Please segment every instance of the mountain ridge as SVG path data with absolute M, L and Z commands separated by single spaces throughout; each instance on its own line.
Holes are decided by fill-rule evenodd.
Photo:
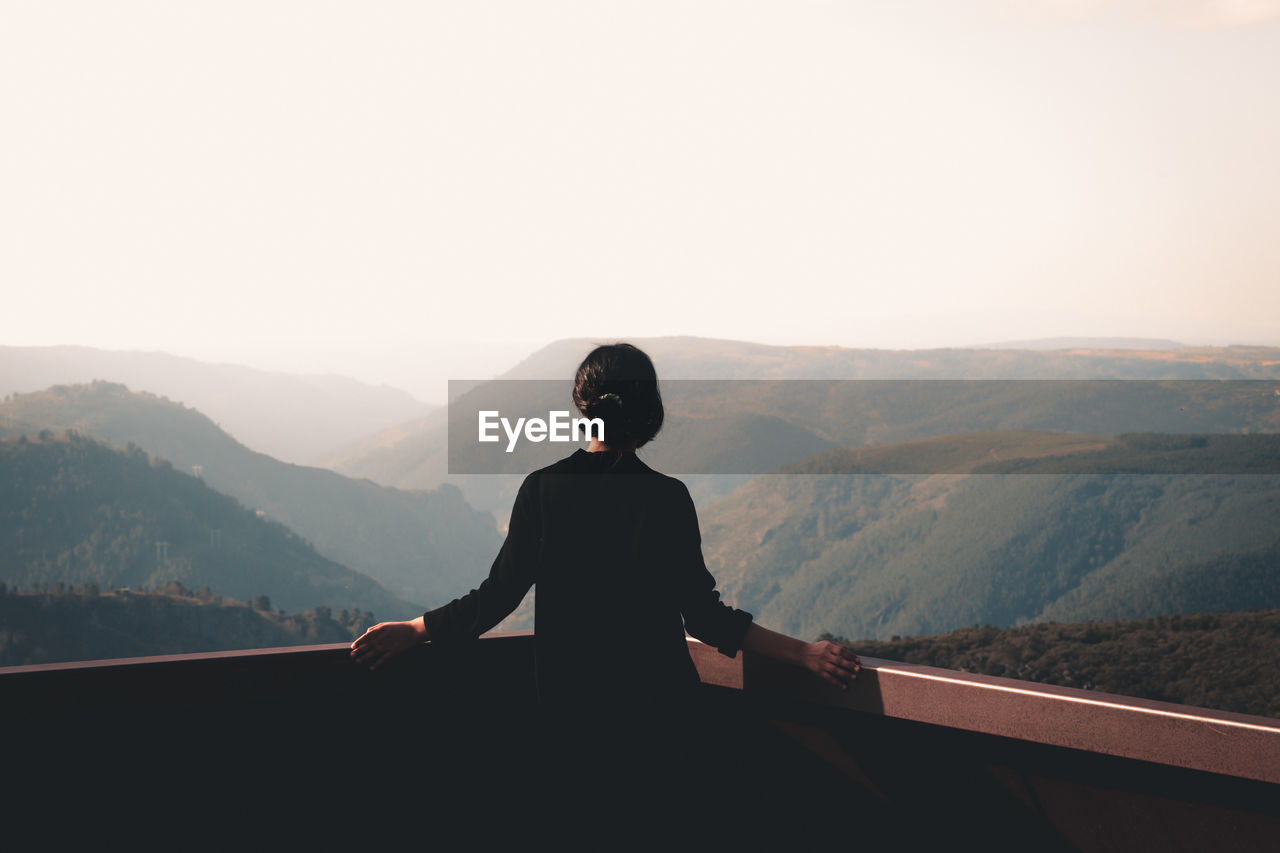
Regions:
M 207 586 L 218 594 L 246 600 L 262 595 L 292 611 L 322 606 L 359 608 L 389 615 L 410 607 L 375 581 L 317 553 L 312 546 L 284 525 L 261 517 L 232 498 L 210 488 L 203 481 L 133 446 L 120 450 L 70 431 L 58 437 L 46 431 L 35 436 L 19 435 L 0 439 L 0 481 L 5 484 L 0 500 L 0 580 L 15 588 L 67 584 L 93 584 L 101 588 L 159 586 L 175 581 L 192 588 Z
M 75 429 L 117 445 L 132 443 L 188 472 L 195 471 L 210 485 L 299 533 L 328 558 L 375 578 L 402 599 L 421 605 L 445 602 L 457 595 L 479 567 L 486 567 L 502 543 L 491 515 L 472 509 L 457 489 L 448 485 L 429 491 L 405 491 L 349 478 L 329 470 L 286 463 L 245 447 L 195 409 L 114 383 L 100 382 L 84 386 L 58 386 L 44 391 L 14 396 L 0 406 L 0 434 Z
M 672 475 L 711 471 L 705 460 L 726 455 L 783 464 L 805 458 L 817 443 L 832 446 L 885 443 L 979 429 L 1054 429 L 1104 434 L 1151 431 L 1190 432 L 1280 428 L 1280 416 L 1267 386 L 1268 400 L 1230 401 L 1218 380 L 1280 381 L 1280 348 L 1192 348 L 1178 351 L 1105 353 L 940 350 L 890 351 L 810 347 L 782 347 L 694 338 L 635 339 L 651 353 L 660 376 L 668 420 L 655 440 L 640 452 L 647 463 Z M 403 488 L 425 488 L 447 481 L 458 485 L 474 505 L 502 517 L 508 510 L 520 474 L 549 463 L 550 446 L 523 448 L 500 461 L 507 476 L 500 481 L 488 469 L 478 478 L 454 469 L 446 449 L 450 428 L 464 429 L 453 413 L 480 399 L 497 400 L 498 408 L 547 412 L 551 408 L 571 408 L 571 376 L 592 341 L 568 338 L 541 349 L 498 379 L 467 389 L 448 408 L 329 463 L 341 473 Z M 694 491 L 701 507 L 726 493 L 724 484 L 705 480 Z M 748 421 L 770 418 L 777 424 L 755 444 Z M 713 473 L 726 475 L 759 473 L 763 468 L 742 469 L 731 464 Z M 551 383 L 561 391 L 550 395 L 528 379 Z M 726 436 L 746 437 L 747 445 L 726 444 Z M 696 424 L 706 440 L 684 428 Z M 1192 381 L 1204 382 L 1209 390 L 1189 387 Z M 1023 384 L 1043 382 L 1039 390 Z
M 212 363 L 161 352 L 100 349 L 76 346 L 30 347 L 0 346 L 0 397 L 37 391 L 55 385 L 87 384 L 97 379 L 122 384 L 198 408 L 245 445 L 288 462 L 309 463 L 338 447 L 398 423 L 412 420 L 436 408 L 390 386 L 376 386 L 335 374 L 293 374 L 225 363 Z

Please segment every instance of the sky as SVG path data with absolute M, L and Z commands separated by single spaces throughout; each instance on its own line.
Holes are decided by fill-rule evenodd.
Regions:
M 150 349 L 275 369 L 341 373 L 408 387 L 423 373 L 486 376 L 552 339 L 693 335 L 781 344 L 916 348 L 1059 336 L 1140 336 L 1207 344 L 1280 342 L 1280 0 L 898 0 L 887 2 L 315 2 L 6 2 L 0 6 L 0 344 Z

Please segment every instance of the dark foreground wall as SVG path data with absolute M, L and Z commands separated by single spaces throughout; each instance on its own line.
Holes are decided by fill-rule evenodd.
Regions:
M 943 849 L 960 846 L 997 850 L 1267 850 L 1280 838 L 1280 722 L 1062 692 L 1058 689 L 871 660 L 855 688 L 843 693 L 761 660 L 727 659 L 695 643 L 691 646 L 705 681 L 704 724 L 678 733 L 626 709 L 604 719 L 546 719 L 537 709 L 530 636 L 487 637 L 464 655 L 422 648 L 376 674 L 352 666 L 341 646 L 0 670 L 0 722 L 5 744 L 3 816 L 7 840 L 34 834 L 48 850 L 70 841 L 138 847 L 337 848 L 404 843 L 470 849 L 620 849 L 655 845 L 803 849 Z

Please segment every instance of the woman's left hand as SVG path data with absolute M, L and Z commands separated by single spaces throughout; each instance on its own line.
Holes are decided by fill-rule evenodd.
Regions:
M 380 623 L 370 628 L 351 644 L 351 656 L 356 662 L 374 669 L 379 668 L 389 660 L 409 648 L 426 640 L 426 629 L 421 616 L 418 619 L 406 622 L 388 622 Z

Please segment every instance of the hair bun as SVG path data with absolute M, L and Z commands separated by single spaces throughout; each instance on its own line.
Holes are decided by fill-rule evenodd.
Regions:
M 652 439 L 662 425 L 663 409 L 655 370 L 649 357 L 632 345 L 623 343 L 598 346 L 582 362 L 575 377 L 573 396 L 574 403 L 582 413 L 592 418 L 598 417 L 604 419 L 606 440 L 611 448 L 640 447 Z

